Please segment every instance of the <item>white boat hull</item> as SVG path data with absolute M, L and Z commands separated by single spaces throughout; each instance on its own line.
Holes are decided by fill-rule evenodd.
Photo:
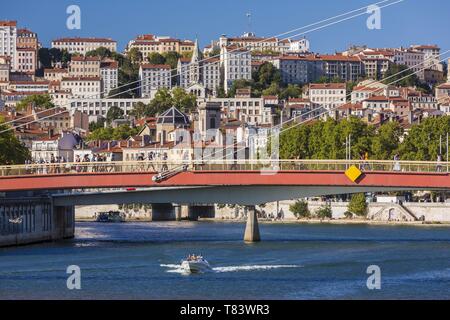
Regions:
M 191 273 L 198 273 L 205 272 L 211 270 L 211 268 L 208 262 L 204 260 L 200 260 L 202 261 L 183 261 L 181 265 L 182 269 L 186 272 Z

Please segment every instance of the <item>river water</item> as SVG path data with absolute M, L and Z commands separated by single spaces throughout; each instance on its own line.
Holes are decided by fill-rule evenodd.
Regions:
M 240 223 L 200 222 L 156 222 L 152 223 L 126 223 L 120 224 L 76 223 L 76 237 L 70 240 L 13 248 L 0 248 L 0 299 L 249 299 L 450 299 L 450 227 L 420 227 L 398 226 L 262 224 L 260 228 L 263 242 L 255 244 L 244 244 L 242 240 L 245 225 Z M 213 271 L 202 274 L 188 275 L 182 273 L 179 267 L 179 261 L 189 253 L 203 254 L 213 267 Z M 81 290 L 68 290 L 66 268 L 70 265 L 78 265 L 81 270 Z M 368 290 L 366 283 L 369 276 L 366 272 L 369 265 L 378 265 L 381 271 L 381 290 Z

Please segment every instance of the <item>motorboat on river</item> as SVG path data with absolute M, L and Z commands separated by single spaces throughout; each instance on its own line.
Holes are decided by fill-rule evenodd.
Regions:
M 199 273 L 211 270 L 211 268 L 207 260 L 206 260 L 200 255 L 190 255 L 184 260 L 182 260 L 181 267 L 185 272 L 190 273 Z

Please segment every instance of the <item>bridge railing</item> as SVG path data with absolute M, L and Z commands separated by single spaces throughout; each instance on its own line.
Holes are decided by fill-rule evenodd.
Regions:
M 219 160 L 197 161 L 147 161 L 140 161 L 96 162 L 56 163 L 0 166 L 0 177 L 38 175 L 60 175 L 75 174 L 98 173 L 110 173 L 161 172 L 173 170 L 178 170 L 183 167 L 188 171 L 309 171 L 334 171 L 343 172 L 353 165 L 364 171 L 399 172 L 415 172 L 419 173 L 438 172 L 450 172 L 450 162 L 393 161 L 382 161 L 374 160 L 366 161 L 358 160 L 354 161 L 340 160 Z

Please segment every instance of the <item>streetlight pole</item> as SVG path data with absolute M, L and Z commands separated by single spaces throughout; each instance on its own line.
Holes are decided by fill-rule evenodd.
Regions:
M 349 161 L 353 160 L 352 159 L 351 152 L 351 134 L 349 134 L 349 147 L 348 154 L 349 152 L 348 158 L 349 156 Z
M 449 164 L 448 166 L 449 158 L 449 134 L 447 131 L 446 139 L 447 137 L 446 141 L 446 145 L 447 157 L 446 156 L 447 164 L 447 172 L 449 172 Z

